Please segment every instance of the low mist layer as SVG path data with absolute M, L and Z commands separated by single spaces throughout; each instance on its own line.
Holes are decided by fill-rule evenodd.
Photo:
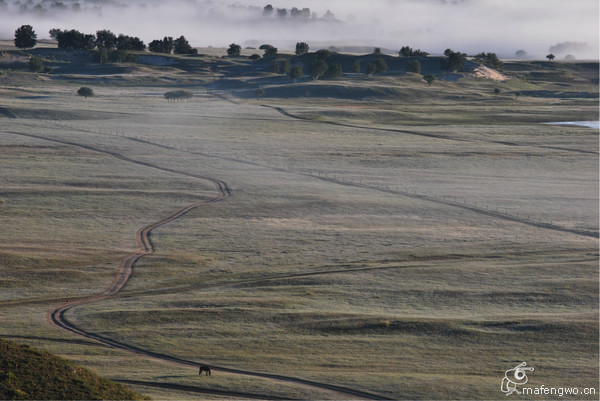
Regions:
M 48 38 L 50 28 L 76 29 L 90 34 L 100 29 L 141 37 L 146 43 L 164 36 L 184 36 L 196 47 L 224 47 L 233 42 L 246 46 L 259 46 L 265 42 L 290 51 L 298 41 L 310 42 L 311 50 L 331 46 L 376 46 L 395 51 L 406 44 L 440 55 L 447 47 L 471 54 L 492 50 L 504 57 L 512 57 L 519 51 L 521 56 L 542 57 L 553 51 L 559 60 L 565 57 L 581 59 L 598 58 L 599 6 L 597 0 L 502 0 L 372 0 L 368 2 L 357 0 L 283 0 L 258 2 L 254 0 L 177 0 L 168 2 L 153 0 L 62 1 L 56 0 L 0 0 L 0 38 L 12 39 L 15 29 L 22 24 L 33 24 L 39 39 Z

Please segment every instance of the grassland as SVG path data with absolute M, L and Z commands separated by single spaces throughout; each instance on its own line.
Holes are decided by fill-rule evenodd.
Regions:
M 21 345 L 5 340 L 0 340 L 0 393 L 1 399 L 108 399 L 145 399 L 144 397 L 129 390 L 122 385 L 97 376 L 87 369 L 72 365 L 69 362 L 45 352 L 26 345 Z
M 348 398 L 343 394 L 298 384 L 219 371 L 218 367 L 277 374 L 338 385 L 397 399 L 499 399 L 503 373 L 523 361 L 536 368 L 529 376 L 531 386 L 598 387 L 598 130 L 540 124 L 549 121 L 598 120 L 598 88 L 588 64 L 517 62 L 505 64 L 513 79 L 503 82 L 466 77 L 427 84 L 417 76 L 399 72 L 401 63 L 379 78 L 350 75 L 334 81 L 292 81 L 256 68 L 249 72 L 244 59 L 175 57 L 173 66 L 85 66 L 41 75 L 9 70 L 0 87 L 2 129 L 0 133 L 0 288 L 0 335 L 51 351 L 113 379 L 128 381 L 130 388 L 158 399 L 198 398 L 198 391 L 209 391 L 261 396 L 313 399 Z M 221 202 L 203 205 L 151 233 L 155 251 L 137 262 L 132 278 L 119 296 L 68 310 L 66 318 L 84 330 L 147 350 L 216 366 L 212 376 L 199 378 L 195 369 L 112 349 L 58 330 L 46 322 L 46 313 L 65 300 L 101 293 L 110 283 L 121 259 L 136 250 L 135 230 L 183 206 L 208 200 L 216 194 L 212 184 L 190 175 L 218 178 L 228 183 L 233 195 Z M 183 86 L 197 95 L 187 102 L 167 103 L 161 94 Z M 98 96 L 84 100 L 74 94 L 83 83 L 93 87 Z M 266 91 L 261 101 L 253 97 L 258 84 Z M 157 385 L 188 386 L 169 390 Z

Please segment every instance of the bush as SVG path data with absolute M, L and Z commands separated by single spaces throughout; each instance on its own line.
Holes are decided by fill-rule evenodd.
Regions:
M 282 74 L 289 74 L 290 70 L 290 64 L 289 60 L 286 59 L 281 61 L 280 66 L 281 67 L 280 70 Z
M 427 74 L 423 76 L 423 79 L 427 82 L 429 86 L 436 80 L 436 77 L 434 75 L 430 74 Z
M 312 63 L 310 67 L 310 71 L 311 75 L 314 80 L 318 80 L 320 78 L 325 74 L 326 74 L 329 68 L 328 64 L 323 60 L 321 59 L 315 59 Z
M 383 58 L 378 58 L 373 61 L 367 65 L 367 73 L 368 75 L 372 75 L 375 73 L 382 73 L 386 72 L 388 67 L 387 64 Z
M 294 80 L 301 78 L 304 75 L 302 66 L 298 66 L 300 65 L 293 67 L 290 72 L 290 78 Z
M 166 92 L 163 97 L 169 101 L 171 100 L 178 101 L 185 99 L 188 99 L 193 97 L 193 93 L 189 91 L 183 90 L 176 90 L 178 91 L 174 91 Z
M 264 96 L 265 92 L 264 89 L 259 87 L 255 91 L 255 95 L 258 101 L 261 97 Z
M 328 69 L 325 75 L 326 78 L 337 78 L 341 76 L 343 71 L 342 72 L 342 67 L 340 63 L 333 63 L 329 64 Z
M 83 96 L 85 98 L 89 97 L 94 96 L 94 93 L 92 89 L 88 87 L 81 87 L 77 92 L 77 93 L 79 96 Z
M 32 72 L 43 72 L 45 69 L 42 59 L 36 56 L 32 56 L 34 57 L 31 57 L 29 63 L 29 67 Z

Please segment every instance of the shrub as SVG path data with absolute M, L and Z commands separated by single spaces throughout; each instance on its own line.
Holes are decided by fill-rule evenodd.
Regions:
M 45 69 L 43 62 L 41 58 L 36 56 L 32 56 L 34 57 L 31 57 L 29 63 L 29 67 L 32 72 L 43 72 Z
M 166 92 L 163 97 L 169 101 L 171 100 L 178 101 L 185 99 L 188 99 L 193 97 L 193 93 L 189 91 L 183 90 L 176 90 L 178 91 L 174 91 Z
M 427 82 L 429 86 L 436 80 L 436 77 L 434 75 L 430 74 L 427 74 L 423 76 L 423 79 Z
M 94 93 L 92 89 L 88 87 L 81 87 L 77 92 L 77 93 L 79 96 L 83 96 L 85 98 L 89 97 L 94 96 Z
M 290 78 L 294 80 L 301 78 L 304 75 L 302 66 L 298 66 L 300 65 L 293 67 L 290 72 Z

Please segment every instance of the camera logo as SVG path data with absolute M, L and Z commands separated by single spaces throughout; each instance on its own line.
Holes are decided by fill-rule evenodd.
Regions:
M 534 371 L 534 367 L 526 367 L 526 362 L 524 362 L 511 369 L 507 370 L 501 384 L 501 391 L 506 393 L 506 397 L 514 393 L 521 394 L 521 392 L 517 388 L 517 386 L 522 386 L 528 382 L 526 371 Z

